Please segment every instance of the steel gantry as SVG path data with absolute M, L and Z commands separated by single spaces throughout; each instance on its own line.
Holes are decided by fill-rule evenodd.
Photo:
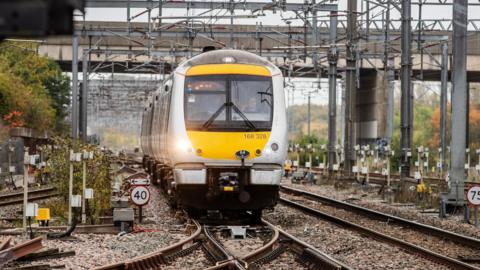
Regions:
M 357 91 L 360 86 L 360 71 L 363 65 L 386 72 L 386 141 L 390 144 L 393 133 L 395 72 L 400 70 L 401 94 L 401 127 L 402 180 L 410 176 L 410 161 L 413 127 L 413 93 L 412 80 L 424 80 L 423 67 L 427 61 L 441 70 L 441 158 L 442 170 L 446 170 L 446 115 L 448 72 L 449 35 L 441 34 L 435 31 L 453 29 L 454 75 L 454 89 L 453 104 L 462 108 L 453 110 L 456 126 L 452 126 L 452 181 L 457 181 L 456 189 L 460 190 L 463 179 L 459 170 L 461 161 L 459 148 L 453 152 L 453 146 L 464 149 L 466 131 L 460 126 L 466 122 L 461 116 L 465 107 L 466 86 L 465 77 L 465 38 L 466 28 L 477 29 L 480 20 L 464 17 L 459 20 L 459 11 L 469 5 L 480 6 L 478 2 L 469 3 L 465 0 L 360 0 L 348 0 L 347 10 L 338 10 L 337 2 L 311 0 L 300 3 L 292 3 L 285 1 L 185 1 L 141 0 L 86 0 L 86 8 L 127 8 L 127 17 L 125 22 L 98 23 L 85 21 L 76 21 L 76 30 L 73 39 L 72 78 L 72 137 L 82 136 L 86 140 L 87 116 L 86 112 L 89 74 L 121 65 L 127 71 L 136 72 L 165 73 L 169 64 L 171 69 L 182 59 L 201 52 L 201 46 L 206 44 L 218 47 L 234 47 L 248 50 L 268 58 L 280 66 L 287 78 L 305 76 L 318 77 L 328 76 L 329 123 L 328 138 L 329 171 L 335 163 L 336 146 L 338 142 L 337 129 L 337 78 L 340 73 L 343 80 L 340 116 L 344 154 L 344 172 L 350 175 L 355 157 L 354 147 L 357 142 Z M 454 20 L 423 18 L 425 6 L 450 5 L 454 10 Z M 258 22 L 254 25 L 236 25 L 235 19 L 254 19 L 277 12 L 282 14 L 283 26 L 268 26 Z M 412 76 L 412 57 L 413 51 L 421 56 L 419 77 Z M 79 40 L 84 42 L 81 57 L 83 75 L 80 92 L 78 78 Z M 184 16 L 173 16 L 166 14 L 165 9 L 183 9 L 188 11 Z M 101 41 L 110 38 L 118 38 L 124 43 L 116 47 Z M 412 19 L 412 5 L 418 8 L 418 17 Z M 141 15 L 147 17 L 147 22 L 136 22 Z M 230 24 L 219 24 L 217 20 L 229 20 Z M 114 63 L 117 55 L 126 58 Z M 137 8 L 144 9 L 136 14 L 131 13 Z M 400 68 L 394 64 L 396 59 L 400 59 Z M 200 10 L 200 14 L 192 15 L 192 10 Z M 373 53 L 371 48 L 381 48 Z M 457 191 L 455 198 L 461 198 Z M 225 11 L 221 14 L 213 11 Z M 241 15 L 234 12 L 243 11 Z

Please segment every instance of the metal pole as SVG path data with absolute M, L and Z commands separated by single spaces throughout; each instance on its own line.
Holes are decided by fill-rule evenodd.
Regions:
M 340 115 L 341 113 L 340 126 L 341 137 L 340 142 L 341 146 L 344 146 L 345 144 L 345 125 L 346 127 L 345 121 L 345 117 L 346 99 L 346 95 L 345 78 L 345 74 L 342 74 L 341 76 L 342 78 L 340 82 L 341 90 L 341 109 Z M 345 155 L 343 152 L 343 156 Z
M 357 0 L 348 0 L 347 10 L 348 8 L 347 27 L 347 43 L 346 50 L 347 48 L 346 60 L 347 64 L 346 71 L 346 93 L 345 104 L 346 102 L 345 111 L 345 146 L 344 144 L 345 152 L 345 172 L 347 175 L 351 175 L 352 167 L 355 155 L 354 150 L 354 146 L 356 142 L 355 125 L 354 118 L 356 106 L 356 63 L 357 57 L 356 53 L 357 31 Z
M 81 220 L 82 218 L 82 223 L 85 224 L 86 222 L 86 201 L 85 197 L 86 181 L 86 165 L 85 154 L 84 157 L 83 164 L 82 183 L 82 194 L 82 215 Z
M 131 30 L 131 16 L 130 12 L 131 12 L 130 0 L 128 0 L 127 3 L 127 32 L 128 36 L 130 36 Z M 158 15 L 161 16 L 161 15 L 162 14 Z
M 412 99 L 411 71 L 412 66 L 411 57 L 411 4 L 410 0 L 402 0 L 402 14 L 401 37 L 401 48 L 402 52 L 401 57 L 401 140 L 400 144 L 401 150 L 401 180 L 409 176 L 410 172 L 410 157 L 408 154 L 411 150 L 412 122 L 413 107 L 411 103 Z
M 466 113 L 467 107 L 467 89 L 466 66 L 467 34 L 468 3 L 467 0 L 454 0 L 453 5 L 453 72 L 452 110 L 451 127 L 452 132 L 451 143 L 451 164 L 450 168 L 451 186 L 451 192 L 453 191 L 457 204 L 463 205 L 464 201 L 465 161 L 465 150 L 467 145 L 466 136 L 466 129 L 467 117 Z
M 336 149 L 335 149 L 337 142 L 336 119 L 336 87 L 337 65 L 337 60 L 338 56 L 336 47 L 333 43 L 329 50 L 328 58 L 329 62 L 329 71 L 328 75 L 329 79 L 329 95 L 328 93 L 329 101 L 329 112 L 328 135 L 328 155 L 329 173 L 333 172 L 333 166 L 335 163 Z
M 23 189 L 23 221 L 22 219 L 23 228 L 26 232 L 27 224 L 27 219 L 26 214 L 27 210 L 28 198 L 28 171 L 29 157 L 28 148 L 25 148 L 24 157 L 24 170 Z
M 384 55 L 384 69 L 386 73 L 387 83 L 387 113 L 386 134 L 386 138 L 389 144 L 391 144 L 393 134 L 394 104 L 394 81 L 395 77 L 394 64 L 394 58 L 390 58 L 390 6 L 390 2 L 388 2 L 387 5 L 385 27 L 385 32 Z
M 72 94 L 71 99 L 72 103 L 71 108 L 71 122 L 72 126 L 71 129 L 72 133 L 71 135 L 73 139 L 77 139 L 78 135 L 78 38 L 75 34 L 72 38 Z
M 231 14 L 230 23 L 230 48 L 234 48 L 233 28 L 233 24 L 234 22 L 233 18 L 234 12 L 234 4 L 233 0 L 230 0 L 230 16 Z
M 318 45 L 318 32 L 317 14 L 317 10 L 315 7 L 312 11 L 312 44 L 310 45 L 314 46 Z M 318 61 L 317 50 L 315 47 L 313 54 L 313 64 L 316 69 L 318 66 Z M 316 2 L 316 0 L 312 0 L 312 5 L 315 6 Z
M 8 154 L 8 166 L 7 171 L 10 178 L 12 184 L 14 188 L 16 188 L 15 184 L 13 180 L 13 173 L 11 169 L 10 169 L 12 165 L 11 164 L 11 156 L 13 151 L 11 151 L 12 149 L 11 143 L 11 139 L 9 139 L 8 142 L 8 150 L 7 148 Z
M 394 123 L 394 110 L 395 102 L 394 104 L 395 96 L 395 75 L 394 58 L 389 58 L 387 61 L 387 96 L 388 94 L 387 101 L 387 114 L 386 137 L 389 145 L 391 143 L 393 135 Z
M 441 78 L 441 85 L 440 118 L 440 135 L 441 143 L 440 168 L 442 175 L 446 168 L 446 127 L 447 121 L 446 116 L 447 114 L 446 109 L 447 111 L 448 95 L 447 91 L 448 83 L 448 42 L 446 41 L 442 43 L 442 58 L 441 65 L 442 63 Z
M 422 29 L 423 28 L 422 21 L 422 1 L 419 1 L 418 8 L 418 24 L 417 43 L 417 50 L 420 51 L 420 74 L 419 79 L 423 81 L 424 75 L 423 77 L 424 63 L 424 53 L 422 35 L 423 34 Z
M 307 129 L 309 140 L 310 142 L 311 130 L 311 96 L 309 92 L 308 97 L 307 114 L 307 125 L 308 131 Z
M 337 103 L 336 98 L 336 89 L 337 65 L 338 55 L 336 46 L 337 22 L 336 12 L 332 11 L 330 14 L 330 46 L 328 54 L 329 68 L 328 72 L 329 86 L 329 91 L 328 95 L 329 99 L 329 112 L 328 135 L 328 153 L 329 175 L 332 175 L 336 157 L 337 132 L 336 123 L 337 119 L 336 118 Z
M 82 74 L 83 80 L 82 85 L 81 106 L 81 110 L 82 114 L 81 119 L 82 121 L 81 126 L 82 136 L 81 138 L 83 143 L 87 143 L 87 108 L 88 102 L 87 104 L 88 94 L 88 65 L 89 65 L 87 57 L 87 51 L 84 51 L 82 57 Z
M 71 225 L 72 219 L 72 206 L 71 208 L 72 203 L 73 185 L 73 169 L 74 171 L 73 162 L 73 154 L 74 156 L 73 150 L 70 150 L 70 157 L 69 184 L 68 203 L 68 224 Z
M 477 229 L 479 227 L 478 218 L 478 206 L 475 206 L 474 209 L 474 224 Z
M 370 28 L 370 5 L 369 7 L 370 2 L 368 1 L 366 1 L 365 20 L 365 34 L 367 42 L 369 40 Z M 363 0 L 362 2 L 362 10 L 363 8 Z M 362 12 L 363 14 L 363 9 Z
M 391 163 L 390 158 L 390 152 L 387 157 L 387 186 L 390 187 L 391 179 L 391 174 L 390 170 L 391 168 L 390 161 Z
M 162 18 L 163 8 L 163 0 L 159 0 L 158 11 L 159 21 L 158 25 L 160 29 L 159 30 L 159 35 L 161 38 L 161 32 L 162 20 L 161 16 Z
M 148 25 L 148 30 L 147 39 L 148 37 L 147 44 L 147 48 L 149 58 L 151 56 L 152 44 L 152 34 L 151 36 L 152 30 L 151 14 L 152 8 L 150 7 L 148 7 L 147 17 Z

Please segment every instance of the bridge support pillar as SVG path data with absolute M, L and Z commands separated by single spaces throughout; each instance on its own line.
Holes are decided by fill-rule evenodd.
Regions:
M 360 80 L 360 86 L 357 92 L 356 112 L 357 120 L 356 118 L 357 142 L 360 144 L 374 144 L 381 140 L 387 142 L 388 117 L 389 95 L 389 87 L 388 72 L 371 70 L 373 71 L 363 71 Z

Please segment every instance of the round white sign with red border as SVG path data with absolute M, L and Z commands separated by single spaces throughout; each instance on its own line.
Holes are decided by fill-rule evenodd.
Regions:
M 468 189 L 466 196 L 469 203 L 476 206 L 480 205 L 480 186 L 473 186 Z
M 130 193 L 130 198 L 133 203 L 138 206 L 142 206 L 145 205 L 149 202 L 150 198 L 150 193 L 149 189 L 145 186 L 136 186 L 134 187 L 133 187 Z

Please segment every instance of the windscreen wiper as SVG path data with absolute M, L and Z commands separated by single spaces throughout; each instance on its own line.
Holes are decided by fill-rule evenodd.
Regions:
M 223 111 L 229 104 L 228 103 L 224 103 L 207 121 L 203 124 L 201 128 L 202 130 L 206 130 L 213 122 Z
M 256 126 L 243 114 L 235 104 L 231 103 L 231 105 L 234 111 L 241 116 L 241 117 L 244 121 L 252 130 L 256 130 Z
M 265 102 L 272 108 L 273 106 L 267 99 L 263 98 L 263 95 L 267 95 L 271 97 L 273 97 L 273 94 L 268 91 L 271 90 L 272 86 L 271 84 L 265 91 L 261 92 L 261 91 L 256 93 L 259 94 L 260 94 L 261 98 L 261 103 Z

